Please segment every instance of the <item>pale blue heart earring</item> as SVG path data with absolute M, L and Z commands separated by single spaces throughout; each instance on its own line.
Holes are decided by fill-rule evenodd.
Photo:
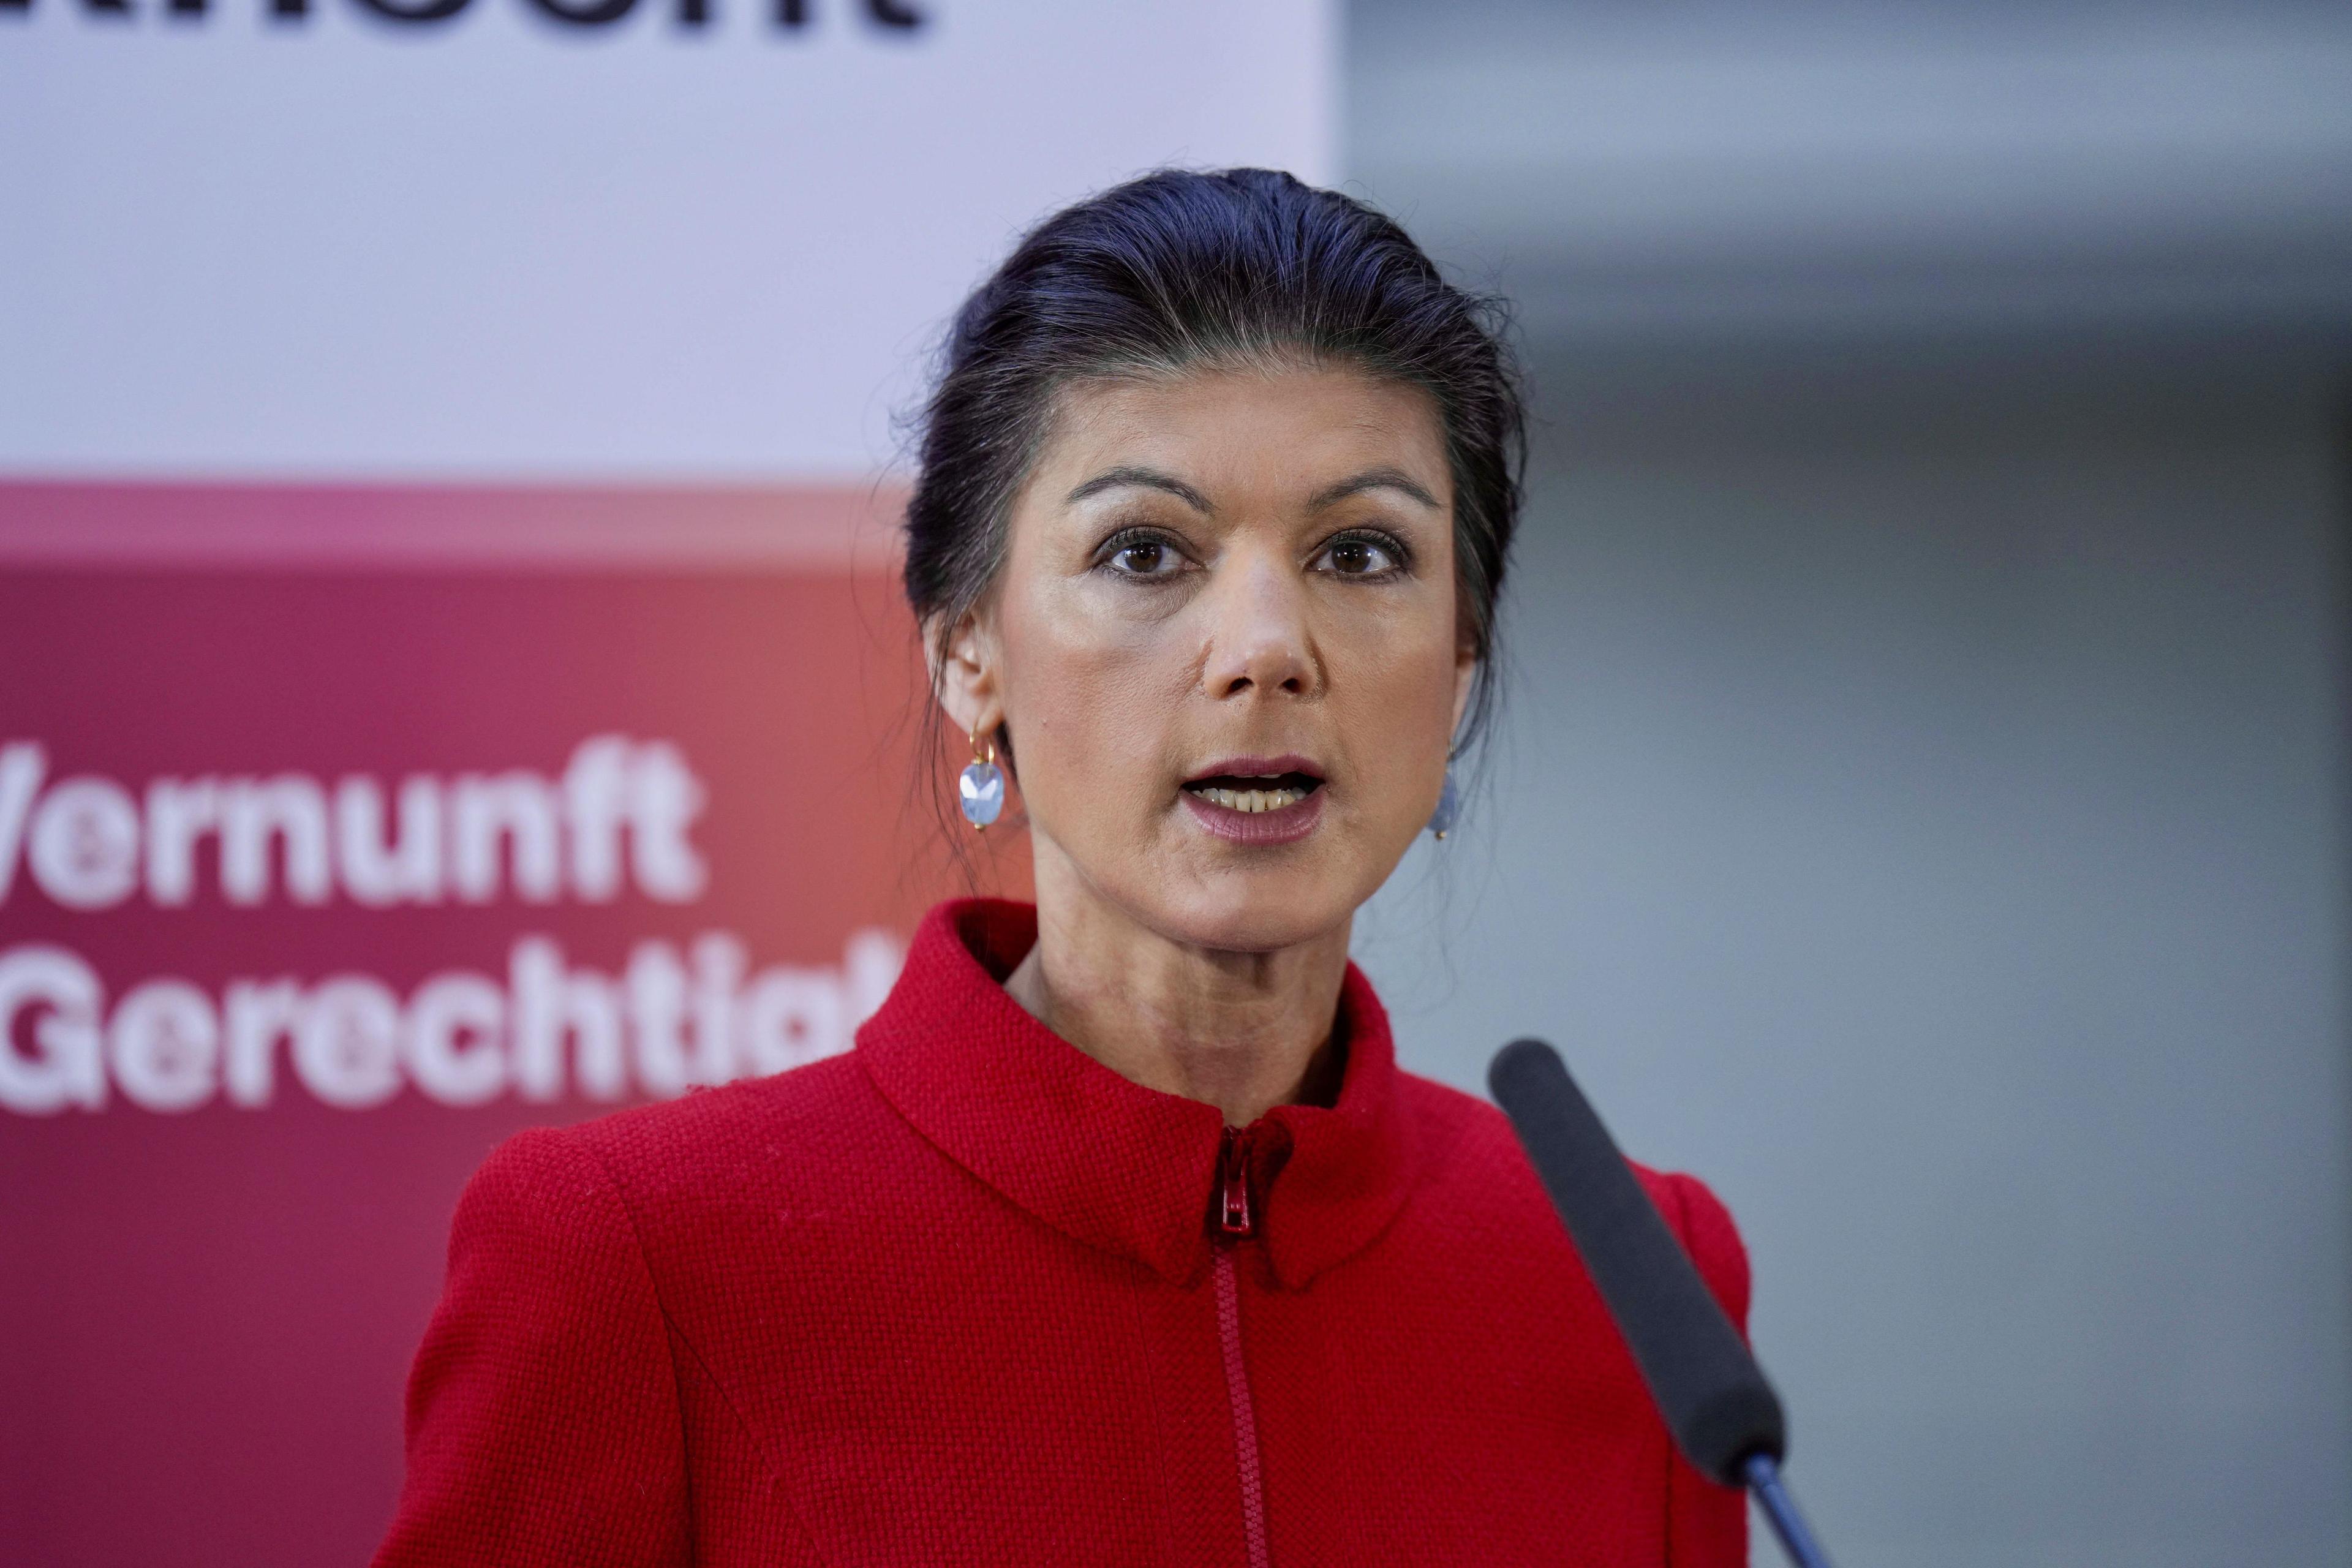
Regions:
M 992 738 L 985 740 L 975 731 L 971 736 L 974 760 L 961 770 L 959 780 L 961 811 L 977 830 L 984 831 L 1002 813 L 1004 796 L 1004 776 L 996 763 L 996 752 Z
M 1428 824 L 1429 830 L 1437 840 L 1443 841 L 1456 824 L 1459 814 L 1459 800 L 1454 775 L 1449 760 L 1442 787 L 1440 798 Z

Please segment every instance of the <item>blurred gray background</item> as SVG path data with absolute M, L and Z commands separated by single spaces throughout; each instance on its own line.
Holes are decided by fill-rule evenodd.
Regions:
M 1756 1268 L 1755 1341 L 1793 1409 L 1792 1480 L 1848 1567 L 2352 1563 L 2352 1047 L 2347 1046 L 2347 527 L 2352 521 L 2352 15 L 2340 5 L 1526 4 L 1357 1 L 1347 10 L 1344 148 L 1352 187 L 1394 212 L 1462 274 L 1516 300 L 1540 418 L 1509 616 L 1507 710 L 1466 832 L 1417 851 L 1360 925 L 1358 947 L 1397 1012 L 1409 1065 L 1469 1089 L 1507 1037 L 1553 1037 L 1637 1158 L 1703 1174 L 1741 1220 Z

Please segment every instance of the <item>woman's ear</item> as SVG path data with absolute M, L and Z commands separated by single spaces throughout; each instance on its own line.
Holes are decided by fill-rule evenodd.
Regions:
M 1480 659 L 1475 647 L 1465 642 L 1458 648 L 1454 692 L 1453 700 L 1451 735 L 1458 737 L 1471 692 L 1478 673 Z
M 926 637 L 925 641 L 933 692 L 950 722 L 963 735 L 992 732 L 1003 720 L 995 646 L 977 611 L 966 611 L 943 637 Z

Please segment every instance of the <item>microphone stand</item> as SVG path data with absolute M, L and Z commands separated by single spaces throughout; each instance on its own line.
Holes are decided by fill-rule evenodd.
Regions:
M 1829 1561 L 1780 1478 L 1778 1464 L 1769 1453 L 1758 1452 L 1748 1457 L 1742 1465 L 1748 1487 L 1766 1516 L 1789 1559 L 1799 1568 L 1832 1568 Z

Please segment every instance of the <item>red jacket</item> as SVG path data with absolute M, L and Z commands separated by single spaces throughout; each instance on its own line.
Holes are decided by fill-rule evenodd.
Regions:
M 1352 966 L 1341 994 L 1346 1069 L 1336 1107 L 1280 1106 L 1230 1141 L 1216 1108 L 1136 1086 L 1045 1030 L 999 984 L 1035 938 L 1027 906 L 971 900 L 932 911 L 894 993 L 844 1058 L 505 1143 L 471 1181 L 455 1218 L 446 1289 L 409 1387 L 406 1485 L 379 1567 L 639 1564 L 1164 1564 L 1297 1568 L 1309 1564 L 1745 1564 L 1745 1505 L 1681 1461 L 1505 1120 L 1485 1102 L 1396 1070 L 1384 1012 Z M 1746 1310 L 1747 1265 L 1728 1215 L 1696 1180 L 1643 1173 L 1651 1192 L 1735 1320 Z

